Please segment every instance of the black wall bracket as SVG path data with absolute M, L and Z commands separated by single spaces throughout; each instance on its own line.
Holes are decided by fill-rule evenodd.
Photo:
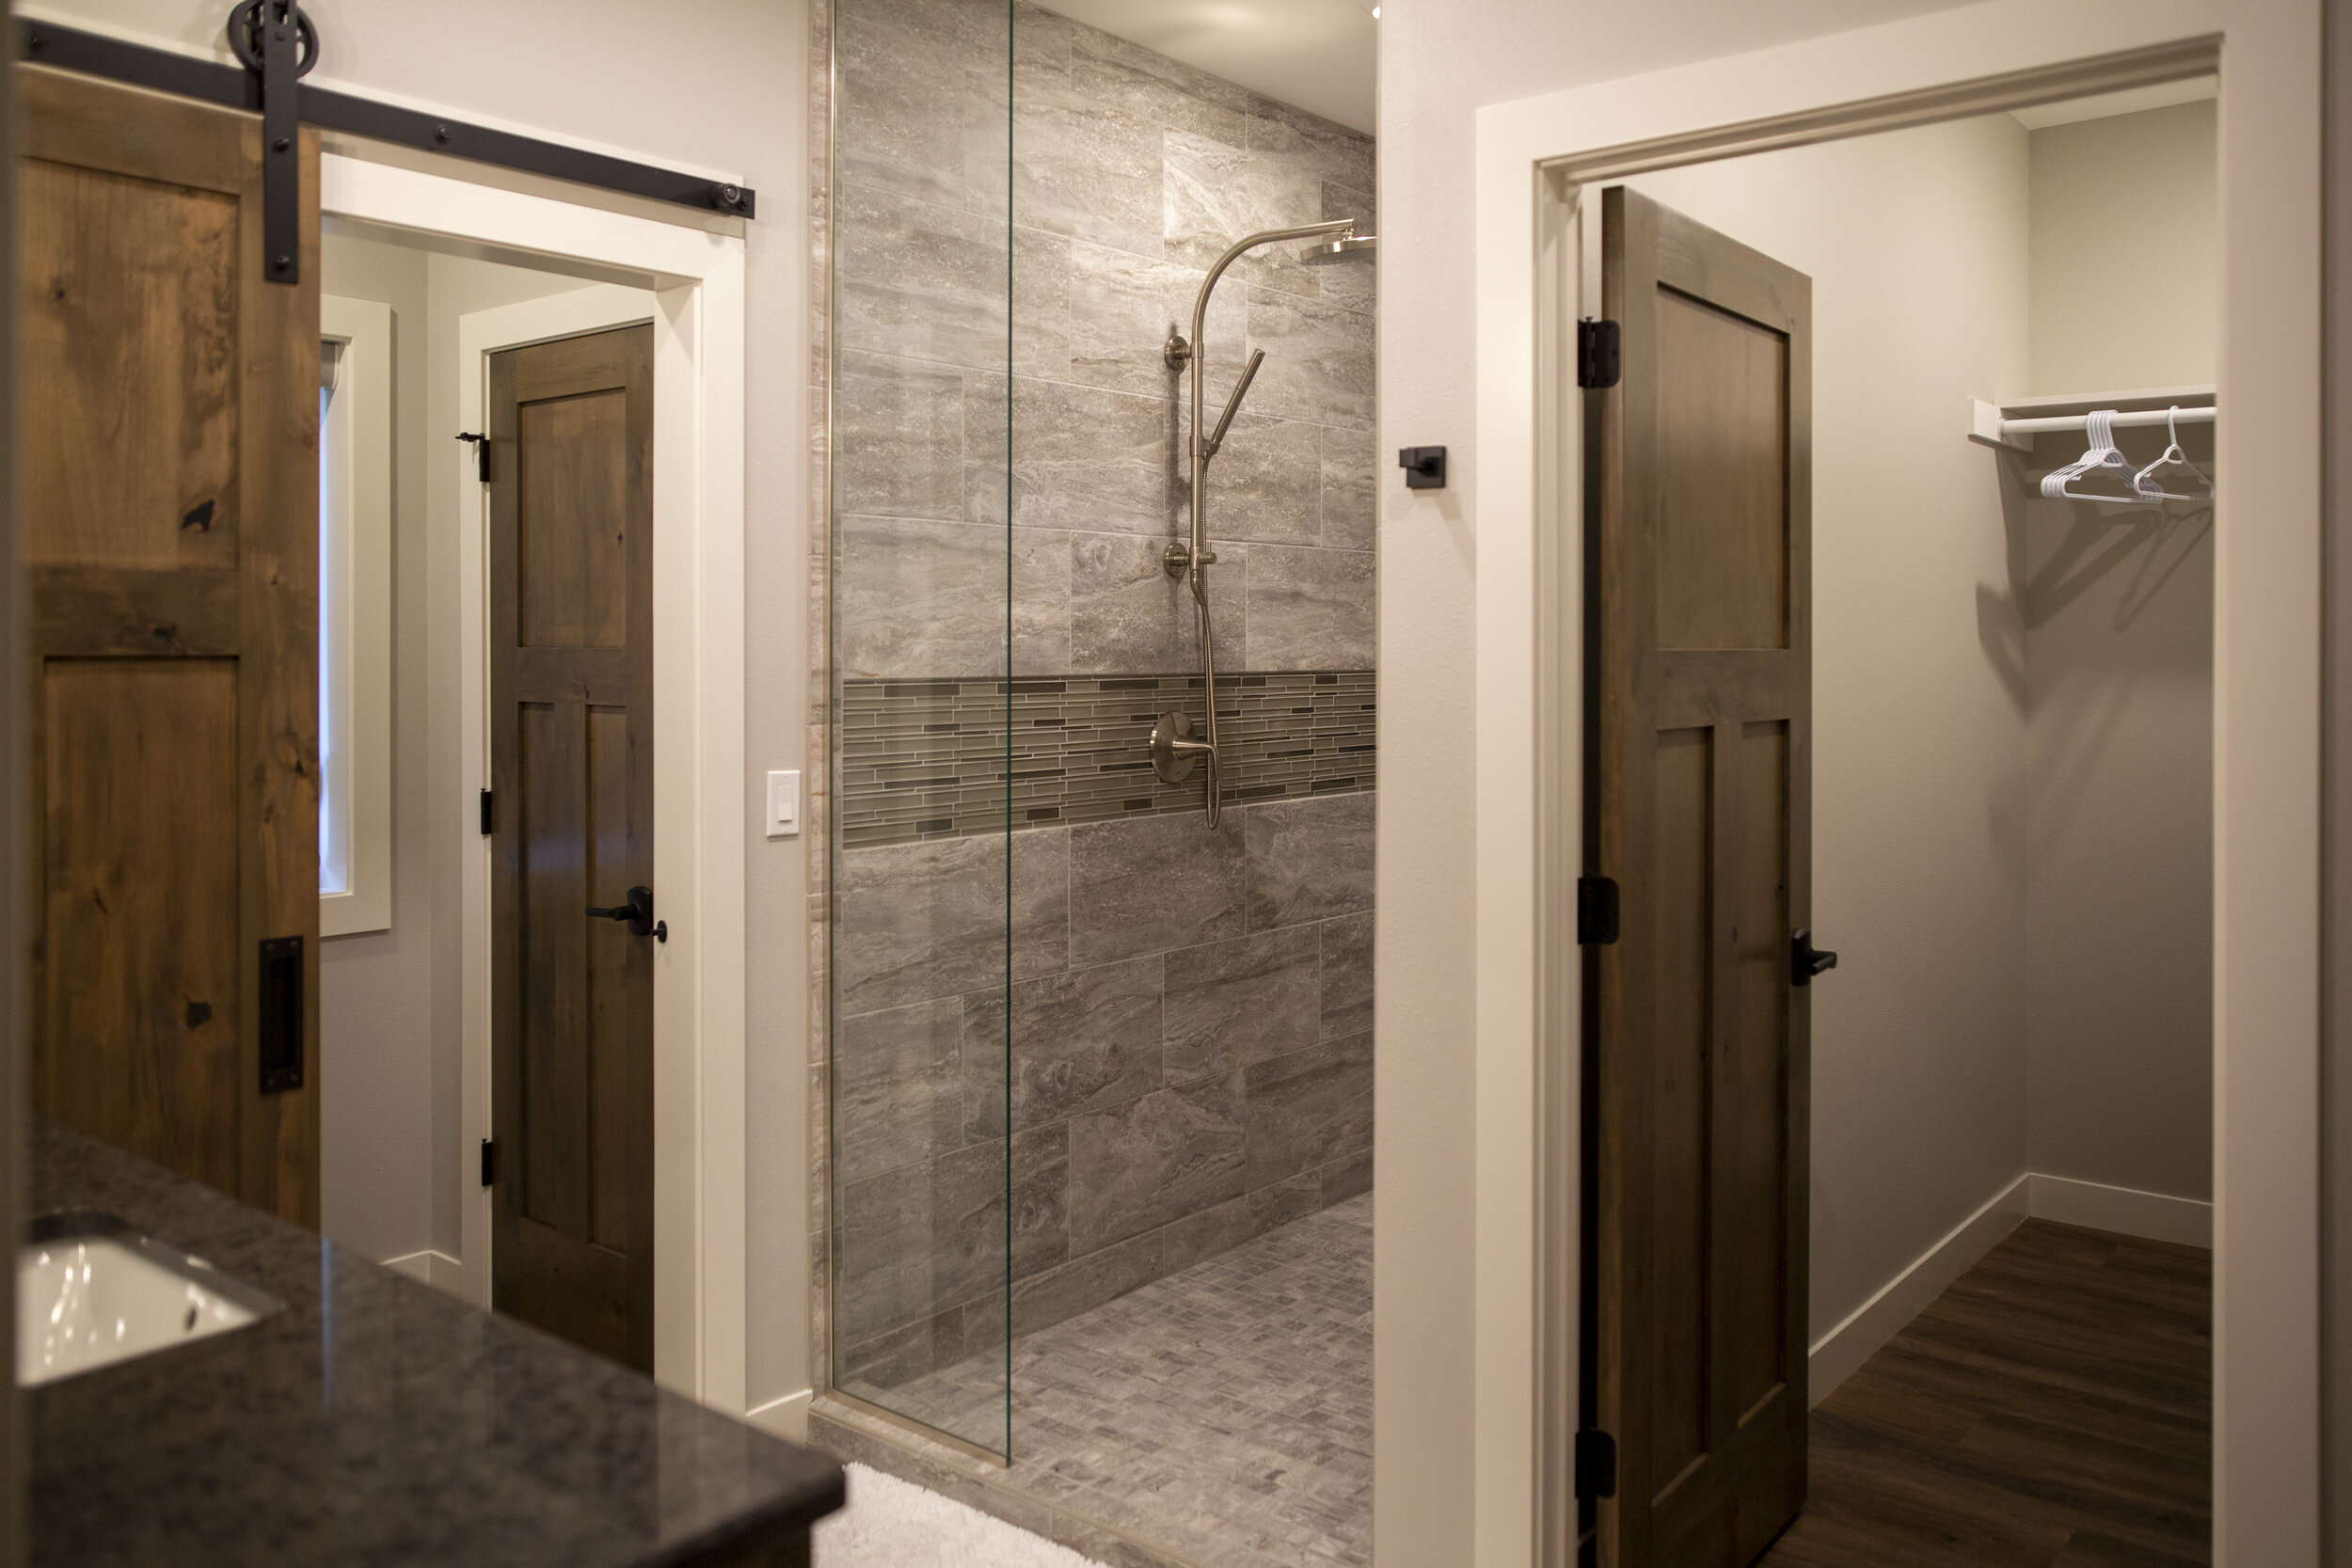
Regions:
M 244 65 L 233 66 L 21 16 L 15 22 L 18 59 L 268 116 L 266 47 L 278 41 L 294 54 L 293 71 L 277 74 L 300 123 L 415 150 L 437 152 L 660 202 L 753 219 L 757 199 L 753 188 L 458 120 L 297 82 L 320 54 L 317 33 L 294 0 L 243 0 L 230 15 L 229 41 Z M 265 122 L 265 154 L 299 161 L 294 134 Z M 266 276 L 284 281 L 273 264 L 282 255 L 298 274 L 299 251 L 272 240 L 264 253 Z M 255 38 L 245 19 L 292 19 L 288 39 L 274 40 L 275 24 Z M 284 154 L 274 154 L 280 135 L 289 142 Z
M 1447 449 L 1442 445 L 1402 448 L 1399 453 L 1399 466 L 1405 469 L 1406 486 L 1413 489 L 1444 488 L 1447 483 Z

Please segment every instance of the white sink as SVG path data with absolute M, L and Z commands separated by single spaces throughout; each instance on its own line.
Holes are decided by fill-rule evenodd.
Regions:
M 247 1325 L 278 1305 L 273 1299 L 222 1275 L 201 1260 L 162 1245 L 105 1214 L 72 1213 L 43 1216 L 33 1224 L 34 1240 L 19 1251 L 17 1277 L 17 1382 L 31 1386 Z

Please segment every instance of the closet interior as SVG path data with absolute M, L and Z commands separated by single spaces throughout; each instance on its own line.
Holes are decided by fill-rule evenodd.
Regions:
M 1627 185 L 1811 279 L 1812 928 L 1840 964 L 1810 988 L 1809 1500 L 1765 1562 L 2205 1562 L 2209 1550 L 2214 542 L 2219 510 L 2215 83 L 2209 79 L 1632 177 Z

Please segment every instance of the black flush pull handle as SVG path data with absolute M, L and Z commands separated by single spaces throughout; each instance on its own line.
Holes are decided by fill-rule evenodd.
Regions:
M 1791 942 L 1791 985 L 1799 987 L 1808 986 L 1812 978 L 1837 966 L 1838 955 L 1834 951 L 1815 949 L 1811 942 L 1811 931 L 1807 928 L 1801 928 L 1794 933 Z
M 304 1081 L 305 1005 L 304 938 L 297 935 L 265 940 L 260 943 L 259 1033 L 259 1093 L 269 1095 L 300 1088 Z
M 636 885 L 628 891 L 627 902 L 619 906 L 606 908 L 589 907 L 585 912 L 591 917 L 628 922 L 632 933 L 639 936 L 653 935 L 658 941 L 666 942 L 666 923 L 654 921 L 653 895 L 649 888 Z

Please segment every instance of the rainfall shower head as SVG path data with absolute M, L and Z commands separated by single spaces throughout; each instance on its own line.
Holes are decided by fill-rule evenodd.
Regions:
M 1357 259 L 1370 259 L 1377 245 L 1376 235 L 1358 235 L 1351 232 L 1311 245 L 1300 254 L 1299 261 L 1308 265 L 1327 265 Z

